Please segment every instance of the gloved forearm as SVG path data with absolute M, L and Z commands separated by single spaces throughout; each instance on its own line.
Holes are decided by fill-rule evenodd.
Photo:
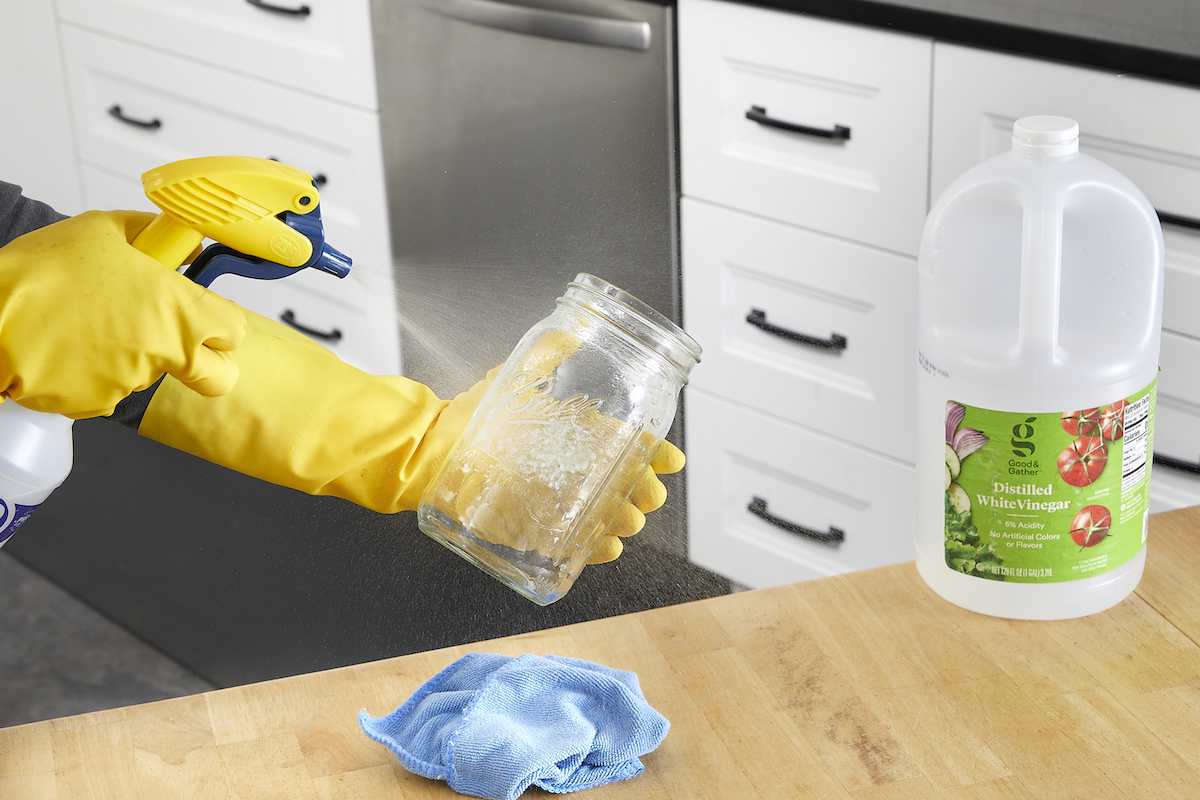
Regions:
M 420 383 L 403 378 L 372 375 L 347 365 L 322 346 L 273 321 L 247 311 L 249 329 L 243 344 L 233 355 L 239 369 L 239 381 L 229 394 L 218 398 L 201 398 L 168 376 L 153 395 L 138 430 L 142 435 L 248 475 L 311 494 L 336 496 L 383 513 L 415 509 L 422 490 L 458 438 L 474 406 L 457 413 L 445 413 L 449 405 Z

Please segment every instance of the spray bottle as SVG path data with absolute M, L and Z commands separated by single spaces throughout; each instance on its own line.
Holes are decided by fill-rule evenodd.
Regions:
M 216 240 L 187 269 L 184 276 L 205 287 L 222 274 L 235 274 L 258 279 L 278 279 L 309 267 L 343 278 L 350 272 L 351 260 L 325 242 L 318 192 L 312 177 L 298 169 L 272 160 L 234 156 L 217 156 L 176 161 L 145 173 L 141 178 L 147 195 L 162 211 L 131 244 L 172 269 L 178 269 L 206 237 Z M 9 399 L 0 404 L 0 547 L 4 544 L 43 501 L 67 478 L 73 464 L 72 420 L 61 415 L 30 410 Z
M 1064 619 L 1095 613 L 1122 601 L 1138 585 L 1144 566 L 1162 307 L 1164 245 L 1156 212 L 1141 191 L 1119 172 L 1078 150 L 1078 124 L 1061 116 L 1020 118 L 1013 127 L 1012 149 L 969 170 L 946 189 L 928 215 L 919 253 L 919 329 L 916 560 L 921 575 L 934 591 L 957 605 L 985 614 L 1022 619 Z
M 42 502 L 65 480 L 71 469 L 73 456 L 72 439 L 72 420 L 61 415 L 30 410 L 11 400 L 5 400 L 0 406 L 0 547 L 7 541 Z

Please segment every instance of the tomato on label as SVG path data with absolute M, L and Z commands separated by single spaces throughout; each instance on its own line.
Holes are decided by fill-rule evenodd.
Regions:
M 1067 484 L 1078 487 L 1086 486 L 1098 479 L 1104 468 L 1108 458 L 1107 445 L 1100 436 L 1084 436 L 1069 444 L 1059 455 L 1057 461 L 1060 476 Z
M 1073 541 L 1082 547 L 1092 547 L 1104 540 L 1108 536 L 1112 521 L 1110 510 L 1101 505 L 1090 505 L 1081 509 L 1074 518 L 1070 535 Z
M 1061 419 L 1064 430 L 1074 436 L 1088 436 L 1097 434 L 1100 429 L 1101 408 L 1097 407 L 1090 409 L 1064 412 Z
M 1114 441 L 1122 438 L 1124 433 L 1124 414 L 1129 402 L 1121 400 L 1103 408 L 1099 421 L 1099 427 L 1101 435 L 1105 440 Z

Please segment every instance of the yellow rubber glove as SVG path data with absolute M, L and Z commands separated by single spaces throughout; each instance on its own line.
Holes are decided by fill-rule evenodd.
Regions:
M 242 346 L 233 354 L 241 373 L 237 385 L 224 397 L 202 398 L 169 376 L 155 391 L 138 429 L 142 435 L 242 473 L 311 494 L 338 496 L 381 513 L 415 509 L 421 491 L 457 440 L 486 387 L 486 380 L 462 395 L 456 405 L 445 402 L 422 384 L 400 377 L 375 376 L 346 364 L 325 348 L 280 323 L 247 311 L 248 333 Z
M 427 387 L 403 377 L 371 375 L 344 363 L 326 349 L 285 326 L 248 311 L 249 331 L 243 344 L 234 354 L 241 376 L 231 393 L 215 398 L 200 397 L 169 376 L 155 392 L 138 429 L 142 435 L 242 473 L 311 494 L 336 496 L 384 514 L 416 509 L 422 492 L 451 452 L 499 368 L 449 403 L 440 399 Z M 644 525 L 644 514 L 662 505 L 666 492 L 651 469 L 644 475 L 606 540 L 597 550 L 596 562 L 612 560 L 622 551 L 617 535 L 633 535 Z M 664 472 L 682 467 L 682 453 L 665 444 L 653 466 Z
M 603 537 L 588 561 L 589 564 L 607 563 L 618 558 L 623 549 L 622 538 L 633 535 L 641 531 L 646 521 L 645 515 L 661 507 L 666 502 L 667 490 L 663 483 L 658 479 L 658 475 L 678 473 L 684 467 L 685 459 L 683 452 L 667 440 L 663 440 L 647 468 L 635 486 L 628 499 L 617 513 L 609 532 Z
M 247 326 L 239 306 L 197 285 L 130 246 L 130 242 L 155 216 L 140 212 L 88 212 L 23 235 L 0 249 L 0 392 L 30 409 L 59 413 L 75 419 L 111 415 L 117 403 L 131 393 L 148 387 L 165 374 L 173 375 L 196 392 L 212 396 L 227 393 L 237 380 L 237 367 L 229 352 L 241 344 Z

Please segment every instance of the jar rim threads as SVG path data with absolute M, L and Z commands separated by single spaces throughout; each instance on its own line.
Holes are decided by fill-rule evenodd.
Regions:
M 580 272 L 557 302 L 571 302 L 601 316 L 650 349 L 667 359 L 686 376 L 701 359 L 702 349 L 698 342 L 672 321 L 635 296 L 599 277 Z

